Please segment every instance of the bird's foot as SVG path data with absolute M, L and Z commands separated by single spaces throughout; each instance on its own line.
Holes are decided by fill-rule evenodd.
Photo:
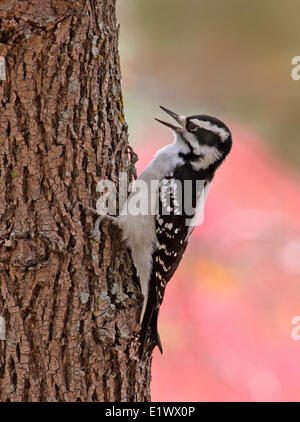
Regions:
M 102 214 L 97 210 L 90 207 L 88 207 L 87 210 L 94 214 L 98 216 L 97 220 L 96 220 L 94 229 L 91 233 L 90 237 L 94 240 L 98 242 L 100 242 L 101 236 L 100 227 L 100 223 L 103 221 L 101 220 L 107 219 L 112 222 L 113 222 L 117 221 L 117 217 L 110 216 L 106 214 L 104 215 Z

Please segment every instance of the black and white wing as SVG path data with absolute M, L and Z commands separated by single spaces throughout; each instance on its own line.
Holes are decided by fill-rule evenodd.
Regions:
M 162 348 L 157 328 L 157 323 L 160 306 L 163 300 L 166 285 L 172 277 L 176 270 L 181 260 L 187 246 L 190 234 L 191 234 L 196 223 L 195 218 L 199 207 L 203 206 L 209 183 L 207 180 L 203 181 L 197 180 L 197 173 L 190 167 L 185 165 L 178 168 L 171 177 L 167 177 L 161 181 L 158 198 L 157 211 L 155 218 L 157 245 L 153 255 L 153 259 L 152 268 L 147 305 L 143 318 L 141 330 L 140 347 L 140 355 L 147 352 L 151 353 L 156 344 L 162 353 Z

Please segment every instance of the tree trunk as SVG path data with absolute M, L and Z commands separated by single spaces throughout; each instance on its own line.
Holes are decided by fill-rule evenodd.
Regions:
M 134 164 L 128 151 L 127 127 L 123 115 L 123 103 L 120 82 L 120 69 L 117 46 L 118 36 L 115 13 L 115 0 L 30 0 L 10 0 L 0 3 L 1 32 L 0 37 L 0 54 L 5 60 L 5 80 L 0 81 L 0 318 L 0 401 L 150 401 L 149 391 L 151 358 L 142 363 L 138 357 L 138 319 L 141 308 L 141 295 L 135 281 L 130 255 L 121 240 L 119 231 L 108 222 L 101 224 L 101 238 L 96 240 L 91 235 L 96 217 L 87 211 L 87 207 L 95 207 L 97 181 L 107 178 L 117 183 L 119 171 L 126 171 L 130 181 Z

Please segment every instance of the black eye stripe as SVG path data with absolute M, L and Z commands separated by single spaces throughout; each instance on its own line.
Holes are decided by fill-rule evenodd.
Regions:
M 198 127 L 195 123 L 190 122 L 192 123 L 189 123 L 188 130 L 191 131 L 195 131 L 199 129 L 199 125 Z

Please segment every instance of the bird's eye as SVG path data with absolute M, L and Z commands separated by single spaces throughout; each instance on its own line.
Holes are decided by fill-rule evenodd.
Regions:
M 199 127 L 195 124 L 194 123 L 190 123 L 188 129 L 190 132 L 194 132 L 198 130 Z

